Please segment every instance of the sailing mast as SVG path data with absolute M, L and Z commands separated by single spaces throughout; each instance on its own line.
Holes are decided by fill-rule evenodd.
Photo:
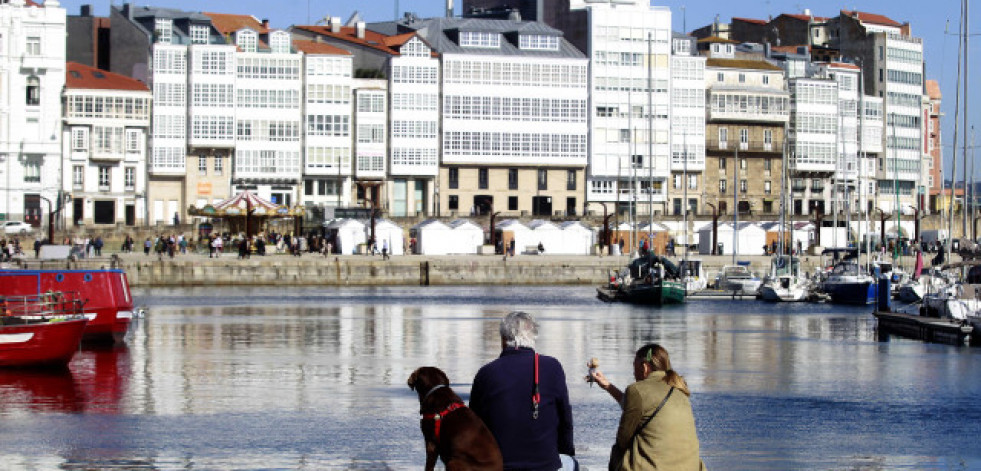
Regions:
M 648 142 L 648 167 L 649 189 L 648 187 L 649 201 L 648 250 L 653 250 L 653 198 L 654 186 L 653 169 L 654 165 L 653 146 L 653 108 L 652 93 L 653 89 L 652 68 L 652 47 L 653 33 L 649 31 L 647 44 L 648 48 L 647 59 L 647 69 L 648 115 L 648 134 L 647 138 Z
M 958 117 L 960 112 L 961 71 L 964 60 L 963 47 L 964 43 L 963 40 L 964 24 L 966 20 L 964 16 L 964 0 L 961 5 L 961 15 L 958 34 L 958 57 L 955 90 L 955 108 L 952 165 L 950 196 L 948 209 L 950 216 L 948 223 L 948 240 L 945 248 L 946 252 L 946 259 L 949 264 L 952 250 L 955 192 L 955 183 L 957 172 L 957 157 L 956 159 L 959 125 Z M 943 152 L 943 146 L 941 143 L 941 152 Z

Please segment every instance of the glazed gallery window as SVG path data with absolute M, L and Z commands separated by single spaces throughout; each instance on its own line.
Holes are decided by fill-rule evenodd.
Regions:
M 168 19 L 161 19 L 159 18 L 155 20 L 154 35 L 156 39 L 156 42 L 168 44 L 172 43 L 172 20 Z
M 209 37 L 209 27 L 201 25 L 191 25 L 190 30 L 191 42 L 194 44 L 207 44 Z

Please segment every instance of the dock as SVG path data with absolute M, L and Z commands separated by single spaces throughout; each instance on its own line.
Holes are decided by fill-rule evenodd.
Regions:
M 874 312 L 873 314 L 877 319 L 881 333 L 893 333 L 908 338 L 930 342 L 954 345 L 962 345 L 970 339 L 972 345 L 976 345 L 977 341 L 972 334 L 974 327 L 968 322 L 954 319 L 930 317 L 911 314 L 888 312 Z

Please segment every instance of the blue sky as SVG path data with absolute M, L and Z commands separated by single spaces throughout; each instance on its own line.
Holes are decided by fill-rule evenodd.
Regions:
M 954 98 L 957 62 L 957 36 L 959 16 L 959 1 L 920 2 L 911 0 L 866 0 L 823 6 L 823 2 L 808 3 L 798 0 L 755 0 L 732 2 L 713 0 L 668 0 L 654 5 L 671 7 L 675 31 L 683 30 L 683 21 L 689 31 L 712 22 L 717 14 L 726 23 L 732 16 L 764 19 L 784 13 L 800 13 L 806 8 L 810 8 L 815 16 L 834 16 L 842 9 L 853 9 L 885 15 L 899 22 L 911 22 L 913 35 L 924 39 L 927 78 L 940 82 L 944 100 L 943 138 L 945 147 L 945 155 L 949 155 L 953 136 Z M 294 24 L 307 24 L 328 16 L 338 16 L 345 20 L 356 10 L 368 21 L 384 21 L 394 19 L 397 5 L 400 12 L 412 11 L 422 17 L 443 15 L 446 0 L 289 0 L 277 2 L 254 0 L 143 0 L 134 4 L 176 8 L 191 11 L 211 11 L 225 13 L 250 14 L 260 19 L 268 18 L 272 27 L 285 28 Z M 80 0 L 62 0 L 61 5 L 72 15 L 77 15 L 81 4 L 94 4 L 96 15 L 108 15 L 109 2 L 95 2 Z M 981 90 L 969 90 L 970 105 L 969 126 L 973 125 L 981 109 Z M 981 51 L 981 43 L 972 39 L 969 69 L 973 77 L 981 77 L 981 70 L 976 59 Z M 972 6 L 970 25 L 976 25 L 973 34 L 981 35 L 981 3 Z M 462 0 L 453 0 L 458 14 Z M 979 124 L 977 141 L 981 142 L 981 124 Z M 945 34 L 948 20 L 950 34 Z

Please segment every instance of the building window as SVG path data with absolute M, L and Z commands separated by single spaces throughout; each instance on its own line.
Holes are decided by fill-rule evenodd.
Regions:
M 277 31 L 270 34 L 270 48 L 273 53 L 290 53 L 290 34 L 284 31 Z
M 575 170 L 567 170 L 567 191 L 575 191 L 577 188 L 577 178 Z
M 720 171 L 724 172 L 726 169 L 727 165 L 726 163 L 727 159 L 725 158 L 719 158 L 719 167 Z
M 742 128 L 744 129 L 740 129 L 740 144 L 744 145 L 748 144 L 748 129 Z
M 740 191 L 743 193 L 747 193 L 748 189 L 748 185 L 747 180 L 743 179 L 741 180 L 740 181 Z
M 313 196 L 314 194 L 314 185 L 315 181 L 313 180 L 307 180 L 305 181 L 304 190 L 304 195 L 307 196 Z
M 548 190 L 547 179 L 547 169 L 538 169 L 538 190 Z
M 108 191 L 109 189 L 111 178 L 111 167 L 107 166 L 100 166 L 98 169 L 98 183 L 100 191 Z
M 448 209 L 452 211 L 455 211 L 459 209 L 459 200 L 457 195 L 450 195 L 448 198 Z
M 459 43 L 461 47 L 486 48 L 500 48 L 501 33 L 491 32 L 464 31 L 459 32 Z
M 35 76 L 27 77 L 26 86 L 26 104 L 30 106 L 38 106 L 40 103 L 40 83 L 39 78 Z
M 697 185 L 698 175 L 696 174 L 689 174 L 688 177 L 688 189 L 693 189 L 691 190 L 697 189 Z
M 744 173 L 747 169 L 747 160 L 746 158 L 742 158 L 740 159 L 739 160 L 739 167 Z
M 739 73 L 738 76 L 738 82 L 741 83 L 745 83 L 746 81 L 746 75 L 743 73 Z
M 72 129 L 71 136 L 72 134 L 72 149 L 76 151 L 83 151 L 87 150 L 89 146 L 88 139 L 88 129 L 83 127 L 77 127 Z
M 765 181 L 764 182 L 764 193 L 768 195 L 771 194 L 771 181 L 767 180 Z
M 32 36 L 27 38 L 25 54 L 29 56 L 41 56 L 41 37 Z
M 683 176 L 679 174 L 675 174 L 673 180 L 673 189 L 681 189 L 683 184 Z M 679 205 L 680 207 L 680 202 Z
M 168 44 L 172 43 L 172 20 L 168 19 L 158 18 L 155 21 L 154 35 L 156 39 L 156 42 L 161 43 Z
M 727 138 L 728 134 L 727 132 L 727 128 L 719 128 L 719 145 L 724 148 L 727 142 Z
M 73 189 L 78 190 L 83 189 L 84 181 L 84 165 L 73 165 L 72 178 Z
M 199 175 L 207 175 L 207 157 L 203 155 L 201 155 L 198 159 L 198 169 Z
M 764 85 L 768 85 L 769 83 L 769 75 L 764 75 L 762 78 L 762 82 Z
M 717 81 L 720 82 L 724 82 L 724 73 L 720 72 L 718 73 L 717 74 Z
M 489 172 L 487 168 L 478 168 L 478 189 L 488 189 L 489 185 Z
M 510 168 L 508 171 L 508 190 L 518 190 L 518 169 L 514 168 Z
M 216 154 L 214 157 L 214 175 L 218 176 L 222 175 L 223 171 L 223 159 L 221 154 Z
M 124 185 L 126 190 L 133 190 L 135 187 L 135 177 L 136 173 L 135 171 L 135 167 L 124 167 Z
M 517 211 L 518 209 L 518 197 L 516 196 L 509 196 L 508 199 L 508 210 L 511 211 Z
M 126 130 L 126 151 L 130 153 L 139 153 L 140 149 L 140 135 L 139 131 L 135 130 Z
M 772 140 L 773 134 L 772 130 L 768 129 L 764 131 L 764 144 L 768 146 L 772 146 Z
M 448 185 L 449 189 L 459 189 L 459 169 L 454 167 L 448 169 Z
M 727 180 L 725 179 L 720 179 L 719 184 L 719 190 L 720 194 L 726 194 L 727 190 Z
M 236 44 L 244 52 L 256 52 L 257 48 L 257 36 L 255 32 L 251 30 L 243 30 L 236 33 Z
M 190 32 L 191 40 L 192 44 L 208 44 L 209 36 L 209 27 L 202 25 L 190 25 Z

